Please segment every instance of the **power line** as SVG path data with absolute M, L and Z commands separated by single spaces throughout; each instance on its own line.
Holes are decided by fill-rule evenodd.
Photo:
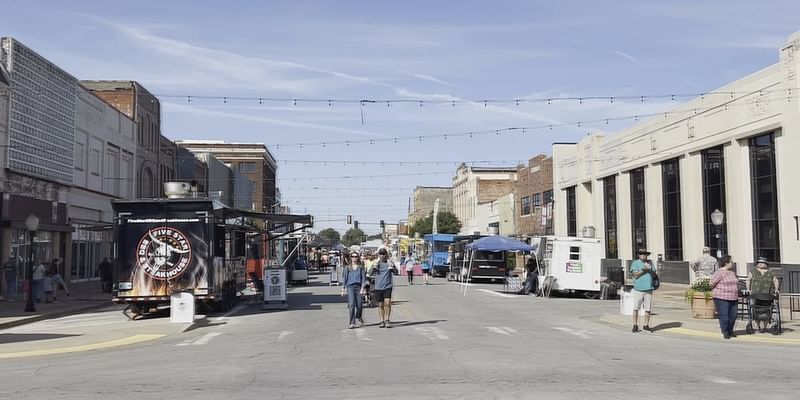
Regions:
M 703 98 L 715 96 L 727 96 L 732 98 L 752 93 L 748 91 L 711 91 L 709 92 L 635 95 L 599 95 L 575 96 L 526 97 L 499 99 L 454 99 L 389 98 L 385 99 L 369 98 L 352 99 L 342 98 L 314 98 L 292 97 L 246 96 L 204 95 L 180 94 L 155 94 L 157 98 L 174 99 L 182 99 L 189 103 L 200 100 L 220 101 L 224 104 L 235 102 L 254 102 L 258 104 L 271 103 L 286 103 L 295 106 L 306 104 L 321 104 L 330 106 L 339 105 L 357 105 L 361 107 L 369 105 L 384 105 L 388 107 L 400 104 L 409 104 L 421 107 L 428 105 L 448 105 L 453 107 L 466 104 L 487 106 L 492 105 L 516 105 L 535 103 L 546 104 L 573 102 L 581 104 L 585 102 L 606 102 L 612 104 L 627 101 L 645 102 L 655 100 L 666 100 L 675 101 L 683 99 Z M 775 89 L 768 92 L 787 91 L 791 89 Z

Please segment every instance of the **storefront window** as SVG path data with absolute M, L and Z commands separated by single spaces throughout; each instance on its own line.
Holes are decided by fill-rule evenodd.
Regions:
M 640 168 L 630 172 L 631 208 L 632 234 L 633 241 L 632 244 L 632 254 L 637 254 L 638 250 L 647 248 L 646 231 L 645 193 L 645 186 L 644 169 Z
M 616 176 L 610 176 L 603 179 L 604 189 L 605 230 L 606 234 L 606 258 L 614 259 L 618 258 L 617 232 L 616 181 Z
M 682 244 L 682 225 L 681 212 L 680 189 L 680 179 L 679 158 L 662 162 L 662 176 L 663 206 L 665 245 L 665 259 L 668 261 L 678 261 L 683 259 Z
M 576 198 L 576 188 L 574 186 L 566 189 L 567 217 L 567 236 L 573 237 L 577 237 L 577 221 Z
M 710 216 L 716 209 L 727 213 L 726 206 L 724 156 L 724 150 L 722 146 L 702 150 L 702 159 L 703 201 L 704 229 L 705 245 L 711 248 L 711 254 L 716 255 L 718 250 L 721 250 L 721 254 L 727 254 L 726 248 L 720 246 L 724 244 L 723 240 L 717 239 L 716 234 L 716 229 L 713 225 Z M 724 238 L 727 232 L 727 218 L 723 222 L 719 229 L 721 238 Z
M 770 133 L 749 140 L 750 152 L 751 187 L 753 223 L 754 258 L 765 257 L 770 261 L 780 261 L 780 250 L 777 201 L 778 197 L 776 178 L 774 134 Z

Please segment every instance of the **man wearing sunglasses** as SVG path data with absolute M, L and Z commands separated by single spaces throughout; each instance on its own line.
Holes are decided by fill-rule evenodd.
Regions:
M 378 251 L 379 259 L 370 273 L 376 274 L 374 296 L 375 300 L 378 305 L 378 313 L 381 321 L 380 328 L 391 328 L 390 320 L 391 312 L 391 300 L 393 285 L 393 275 L 398 274 L 398 270 L 393 261 L 389 260 L 388 252 L 384 247 Z

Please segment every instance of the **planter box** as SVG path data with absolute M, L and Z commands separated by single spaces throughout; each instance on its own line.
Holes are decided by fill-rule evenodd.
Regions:
M 694 296 L 692 300 L 691 307 L 692 314 L 693 318 L 700 319 L 716 319 L 716 313 L 715 306 L 713 301 L 714 300 L 710 298 L 706 301 L 703 294 L 699 293 Z

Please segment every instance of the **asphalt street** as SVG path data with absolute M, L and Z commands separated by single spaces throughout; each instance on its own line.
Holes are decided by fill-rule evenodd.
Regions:
M 408 285 L 398 276 L 394 293 L 393 329 L 378 329 L 375 309 L 365 309 L 366 327 L 347 330 L 346 303 L 337 289 L 320 282 L 292 290 L 289 311 L 264 312 L 256 305 L 241 305 L 227 315 L 212 316 L 186 329 L 150 341 L 71 353 L 0 359 L 0 399 L 158 399 L 184 397 L 199 399 L 295 399 L 392 398 L 437 399 L 604 398 L 657 399 L 769 397 L 773 399 L 796 398 L 800 385 L 800 351 L 798 347 L 696 339 L 659 333 L 636 333 L 599 322 L 597 316 L 618 308 L 618 302 L 569 298 L 543 299 L 499 293 L 501 285 L 479 284 L 469 286 L 465 296 L 459 284 L 436 280 L 434 286 Z M 45 321 L 25 327 L 28 334 L 53 330 Z M 134 334 L 143 327 L 127 324 L 125 329 Z M 653 325 L 666 322 L 654 317 Z

